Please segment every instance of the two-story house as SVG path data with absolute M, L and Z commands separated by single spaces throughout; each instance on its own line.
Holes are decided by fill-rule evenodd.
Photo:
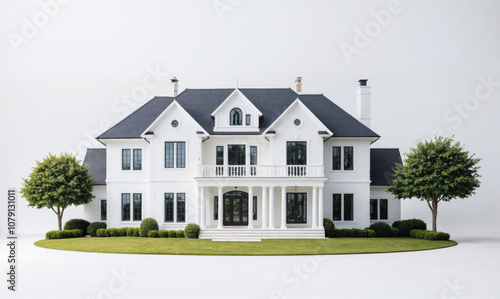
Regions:
M 85 206 L 85 219 L 92 221 L 106 221 L 109 227 L 139 226 L 142 219 L 153 216 L 158 222 L 161 229 L 183 229 L 187 223 L 198 223 L 201 228 L 201 238 L 225 239 L 296 238 L 324 238 L 323 218 L 332 219 L 337 228 L 364 228 L 376 221 L 392 222 L 400 219 L 400 202 L 384 190 L 391 183 L 392 167 L 401 162 L 399 149 L 371 149 L 371 144 L 379 139 L 379 135 L 370 129 L 370 88 L 365 80 L 360 80 L 357 95 L 357 118 L 352 116 L 321 94 L 300 94 L 301 81 L 298 77 L 297 92 L 291 89 L 187 89 L 173 97 L 155 97 L 97 138 L 107 148 L 89 149 L 83 162 L 89 164 L 96 198 Z M 173 81 L 177 91 L 177 81 L 174 77 Z

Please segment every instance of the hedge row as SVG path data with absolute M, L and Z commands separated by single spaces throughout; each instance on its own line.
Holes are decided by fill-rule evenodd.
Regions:
M 364 230 L 354 228 L 352 229 L 334 229 L 333 232 L 333 236 L 331 237 L 351 237 L 355 238 L 359 237 L 366 238 L 372 238 L 376 236 L 374 231 L 370 229 L 362 229 Z
M 60 230 L 50 231 L 46 233 L 46 239 L 57 239 L 72 238 L 76 238 L 83 237 L 84 235 L 82 230 L 80 229 L 75 229 L 71 230 Z
M 400 236 L 405 237 L 409 237 L 410 235 L 410 231 L 416 229 L 423 230 L 427 230 L 427 227 L 425 222 L 419 219 L 406 219 L 408 220 L 395 221 L 392 225 L 393 228 L 398 228 L 400 232 Z
M 446 240 L 446 241 L 450 239 L 450 235 L 448 233 L 440 232 L 429 231 L 417 229 L 415 229 L 410 231 L 409 236 L 412 238 L 422 239 L 429 240 Z
M 109 229 L 98 229 L 96 233 L 98 237 L 116 237 L 123 236 L 140 237 L 140 228 L 122 228 L 118 229 L 114 228 Z M 147 237 L 152 238 L 195 238 L 193 232 L 188 236 L 184 230 L 169 230 L 171 231 L 163 230 L 158 231 L 156 230 L 149 230 Z M 196 234 L 196 238 L 199 236 Z

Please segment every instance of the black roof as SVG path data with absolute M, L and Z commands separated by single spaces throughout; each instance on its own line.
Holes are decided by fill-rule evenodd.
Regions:
M 402 161 L 399 149 L 395 148 L 372 148 L 370 152 L 370 177 L 372 186 L 391 186 L 394 174 L 393 169 L 397 164 L 402 164 Z
M 318 117 L 336 137 L 379 137 L 378 135 L 324 96 L 320 95 L 299 95 L 290 88 L 272 89 L 239 89 L 262 113 L 260 120 L 260 132 L 245 133 L 241 132 L 213 132 L 214 120 L 211 115 L 235 89 L 187 89 L 178 95 L 175 99 L 209 134 L 214 135 L 253 135 L 262 133 L 298 98 L 305 104 L 308 109 Z M 173 101 L 173 97 L 155 97 L 116 125 L 96 138 L 100 139 L 127 138 L 139 138 L 144 131 Z
M 93 181 L 93 185 L 106 185 L 106 149 L 102 148 L 88 148 L 83 162 L 84 165 L 87 164 L 89 165 L 89 173 Z

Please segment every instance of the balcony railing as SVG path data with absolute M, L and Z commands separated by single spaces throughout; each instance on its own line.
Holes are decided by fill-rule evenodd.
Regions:
M 324 177 L 324 169 L 322 165 L 200 165 L 198 172 L 198 177 L 208 178 L 225 177 L 237 178 L 246 177 L 250 178 L 263 177 Z

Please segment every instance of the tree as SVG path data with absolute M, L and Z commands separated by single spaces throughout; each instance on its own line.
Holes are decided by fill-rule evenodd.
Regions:
M 473 194 L 475 189 L 480 186 L 478 170 L 479 168 L 478 163 L 480 159 L 474 158 L 474 154 L 470 155 L 459 142 L 455 142 L 452 138 L 436 137 L 432 141 L 418 141 L 415 148 L 411 148 L 404 161 L 404 165 L 399 164 L 394 168 L 395 176 L 393 182 L 393 186 L 389 186 L 386 190 L 394 194 L 397 199 L 418 198 L 422 200 L 426 200 L 432 213 L 432 230 L 437 231 L 436 222 L 438 211 L 438 203 L 441 201 L 450 201 L 455 198 L 466 198 Z
M 37 166 L 33 170 L 27 179 L 23 179 L 24 182 L 20 192 L 28 202 L 28 206 L 38 208 L 49 208 L 57 214 L 59 230 L 62 230 L 62 220 L 65 209 L 71 205 L 75 206 L 88 203 L 95 197 L 92 195 L 93 185 L 92 180 L 88 172 L 88 165 L 81 165 L 74 155 L 68 154 L 62 154 L 59 156 L 49 154 L 42 162 L 37 161 Z

